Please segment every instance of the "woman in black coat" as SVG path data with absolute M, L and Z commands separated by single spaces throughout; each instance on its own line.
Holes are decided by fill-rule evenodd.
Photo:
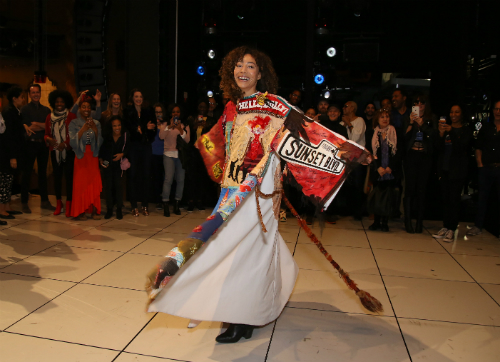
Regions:
M 128 157 L 130 134 L 123 129 L 120 116 L 114 116 L 109 119 L 106 125 L 103 142 L 99 152 L 99 161 L 102 168 L 103 166 L 103 176 L 107 210 L 105 215 L 105 219 L 111 218 L 113 211 L 113 201 L 116 201 L 116 218 L 120 220 L 124 217 L 122 213 L 123 201 L 122 179 L 123 171 L 121 168 L 121 159 Z
M 459 105 L 453 105 L 450 110 L 450 115 L 451 125 L 447 124 L 445 120 L 440 120 L 439 127 L 438 149 L 439 153 L 438 166 L 438 173 L 440 180 L 444 213 L 443 222 L 443 228 L 437 233 L 432 236 L 441 239 L 446 242 L 453 242 L 455 231 L 458 227 L 461 195 L 464 183 L 467 176 L 468 167 L 468 163 L 471 153 L 471 143 L 473 138 L 473 134 L 470 128 L 463 126 L 463 107 Z
M 395 189 L 401 177 L 401 171 L 402 165 L 400 145 L 395 127 L 391 123 L 391 114 L 388 110 L 382 109 L 375 113 L 373 120 L 374 132 L 372 137 L 371 144 L 374 156 L 374 159 L 371 165 L 374 188 L 369 197 L 368 204 L 368 211 L 374 214 L 374 223 L 368 228 L 371 230 L 381 230 L 387 232 L 389 231 L 388 220 L 396 207 L 397 203 L 397 195 Z
M 142 205 L 141 211 L 143 215 L 148 216 L 149 181 L 151 168 L 152 150 L 152 146 L 156 133 L 156 118 L 154 112 L 151 108 L 144 106 L 144 99 L 141 91 L 137 89 L 133 89 L 130 96 L 129 105 L 124 111 L 124 124 L 126 129 L 130 134 L 130 153 L 129 186 L 129 197 L 132 209 L 132 216 L 139 217 L 138 202 L 140 200 Z
M 8 92 L 7 96 L 9 103 L 9 108 L 3 113 L 4 125 L 0 134 L 0 219 L 13 219 L 15 214 L 22 214 L 18 211 L 13 211 L 10 207 L 10 203 L 14 173 L 18 166 L 18 162 L 22 147 L 25 132 L 23 126 L 20 108 L 24 105 L 25 97 L 23 91 L 20 87 L 12 87 Z M 7 222 L 0 220 L 0 225 L 6 225 Z

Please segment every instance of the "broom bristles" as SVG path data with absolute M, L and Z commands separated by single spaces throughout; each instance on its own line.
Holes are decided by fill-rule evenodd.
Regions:
M 383 307 L 381 303 L 374 297 L 369 294 L 369 293 L 362 290 L 360 290 L 355 294 L 359 297 L 362 304 L 366 309 L 372 312 L 383 312 Z

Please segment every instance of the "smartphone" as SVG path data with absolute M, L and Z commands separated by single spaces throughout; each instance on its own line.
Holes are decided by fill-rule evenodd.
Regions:
M 109 161 L 105 160 L 104 159 L 103 163 L 102 163 L 105 168 L 107 168 L 109 165 Z
M 445 116 L 441 116 L 439 122 L 441 124 L 446 124 L 446 118 Z
M 419 118 L 420 116 L 420 110 L 419 106 L 413 106 L 412 109 L 412 113 L 415 113 Z
M 174 117 L 173 121 L 175 126 L 176 125 L 179 123 L 179 118 L 178 117 Z

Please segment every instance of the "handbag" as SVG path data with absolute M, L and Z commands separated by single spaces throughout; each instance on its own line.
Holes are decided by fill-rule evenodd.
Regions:
M 379 184 L 375 186 L 368 196 L 367 201 L 367 211 L 375 215 L 386 216 L 392 216 L 395 209 L 396 209 L 397 197 L 397 192 L 395 188 L 391 186 L 384 187 Z
M 124 171 L 130 168 L 131 165 L 127 157 L 122 157 L 120 161 L 120 167 L 122 171 Z M 124 134 L 124 144 L 122 149 L 122 153 L 123 153 L 125 145 L 126 145 L 126 131 Z M 123 172 L 122 173 L 123 175 Z

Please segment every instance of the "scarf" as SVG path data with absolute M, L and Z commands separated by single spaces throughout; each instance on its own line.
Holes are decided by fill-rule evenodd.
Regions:
M 379 140 L 381 135 L 387 142 L 388 146 L 391 148 L 391 152 L 393 156 L 396 154 L 397 137 L 396 132 L 394 126 L 390 125 L 384 129 L 382 129 L 378 126 L 375 128 L 374 133 L 372 140 L 372 144 L 373 156 L 377 159 L 377 151 L 380 146 Z
M 68 111 L 69 110 L 65 109 L 61 112 L 57 112 L 55 109 L 51 114 L 51 130 L 52 136 L 56 141 L 58 146 L 62 142 L 66 142 L 66 123 L 65 121 L 68 115 Z M 60 166 L 61 162 L 66 162 L 66 149 L 62 149 L 64 150 L 60 152 L 56 145 L 54 148 L 57 162 Z

